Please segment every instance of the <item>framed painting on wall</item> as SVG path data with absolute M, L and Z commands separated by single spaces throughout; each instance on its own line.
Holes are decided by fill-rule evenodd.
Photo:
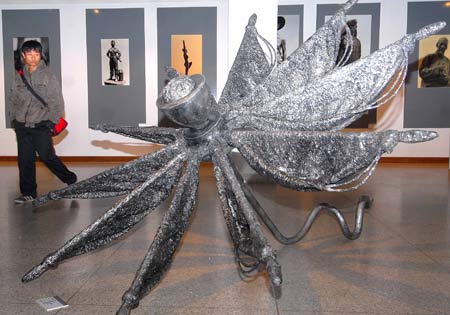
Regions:
M 444 1 L 432 1 L 428 2 L 408 2 L 407 31 L 409 33 L 415 32 L 425 25 L 440 21 L 445 21 L 448 25 L 437 34 L 431 36 L 420 41 L 410 56 L 410 62 L 406 79 L 405 88 L 404 125 L 405 128 L 450 128 L 450 51 L 449 47 L 450 35 L 450 8 Z
M 202 59 L 202 53 L 203 49 L 202 42 L 202 34 L 185 34 L 179 35 L 174 33 L 171 37 L 171 67 L 181 73 L 185 75 L 202 74 L 202 68 L 203 64 Z
M 127 86 L 130 84 L 129 45 L 129 39 L 124 39 L 113 38 L 111 39 L 101 39 L 102 80 L 102 85 L 123 86 Z

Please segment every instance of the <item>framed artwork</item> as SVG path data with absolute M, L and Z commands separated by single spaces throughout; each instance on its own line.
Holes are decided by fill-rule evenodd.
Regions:
M 4 79 L 5 101 L 5 115 L 6 127 L 10 129 L 12 119 L 9 115 L 8 101 L 10 89 L 12 85 L 14 77 L 14 73 L 21 65 L 21 47 L 24 42 L 28 40 L 36 40 L 40 42 L 42 46 L 44 58 L 51 70 L 57 77 L 61 83 L 61 62 L 60 39 L 60 19 L 59 10 L 54 9 L 44 10 L 38 10 L 2 10 L 3 44 Z M 17 21 L 27 21 L 27 23 L 17 23 Z
M 288 56 L 292 54 L 303 42 L 303 5 L 278 5 L 277 30 L 277 61 L 281 62 L 287 59 Z
M 202 74 L 202 53 L 203 49 L 202 42 L 202 34 L 171 34 L 171 67 L 181 73 L 185 75 Z
M 347 24 L 353 36 L 353 43 L 352 52 L 348 59 L 344 65 L 348 64 L 366 56 L 379 49 L 380 12 L 380 3 L 356 3 L 350 10 L 346 16 L 347 20 Z M 316 27 L 319 28 L 325 22 L 332 17 L 335 12 L 339 9 L 341 5 L 335 4 L 319 4 L 317 7 L 317 16 Z M 351 124 L 348 128 L 369 128 L 371 124 L 376 124 L 376 108 L 364 113 L 361 118 Z M 345 39 L 343 36 L 338 54 L 337 63 L 340 59 L 345 49 Z
M 417 88 L 440 87 L 450 88 L 450 51 L 448 48 L 450 40 L 450 34 L 440 34 L 438 35 L 433 35 L 420 41 L 419 44 L 418 71 L 417 73 L 418 77 L 418 83 Z
M 114 38 L 112 39 L 101 39 L 101 48 L 102 70 L 102 85 L 122 86 L 130 84 L 129 57 L 129 39 L 122 39 Z
M 450 10 L 443 1 L 431 1 L 429 2 L 408 2 L 407 29 L 407 33 L 411 33 L 415 32 L 425 25 L 439 21 L 443 21 L 447 22 L 447 26 L 437 34 L 431 36 L 420 41 L 410 55 L 405 87 L 404 128 L 450 128 L 450 51 L 449 47 L 450 35 Z
M 180 73 L 184 75 L 203 74 L 213 94 L 216 98 L 217 82 L 217 7 L 176 7 L 172 8 L 157 8 L 158 48 L 158 92 L 160 94 L 168 80 L 166 72 L 166 68 L 171 67 L 175 69 Z M 159 111 L 158 116 L 158 126 L 175 127 L 179 126 L 165 117 L 163 113 Z
M 86 9 L 86 24 L 88 79 L 88 92 L 89 126 L 103 124 L 129 126 L 137 126 L 141 123 L 145 123 L 146 111 L 145 62 L 145 47 L 144 8 L 132 8 L 130 9 Z

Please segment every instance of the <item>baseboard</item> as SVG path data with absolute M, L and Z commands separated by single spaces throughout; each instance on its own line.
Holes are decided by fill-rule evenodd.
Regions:
M 380 163 L 404 163 L 417 164 L 421 163 L 426 164 L 448 164 L 449 162 L 449 158 L 443 157 L 383 157 L 380 159 Z
M 426 164 L 449 164 L 449 158 L 443 157 L 383 157 L 380 159 L 380 163 L 404 163 L 417 164 L 421 163 Z M 137 156 L 60 156 L 61 160 L 65 162 L 127 162 L 137 158 Z M 0 161 L 17 161 L 17 156 L 0 156 Z M 208 165 L 211 164 L 207 162 L 202 164 Z
M 60 159 L 64 162 L 127 162 L 133 160 L 137 158 L 137 156 L 59 156 Z M 17 161 L 17 156 L 0 156 L 0 161 Z

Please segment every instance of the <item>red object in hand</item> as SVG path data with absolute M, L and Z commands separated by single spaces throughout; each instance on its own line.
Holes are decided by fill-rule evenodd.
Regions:
M 62 132 L 66 127 L 67 127 L 68 123 L 64 118 L 60 117 L 60 119 L 58 123 L 56 124 L 55 125 L 53 129 L 53 136 L 55 136 Z

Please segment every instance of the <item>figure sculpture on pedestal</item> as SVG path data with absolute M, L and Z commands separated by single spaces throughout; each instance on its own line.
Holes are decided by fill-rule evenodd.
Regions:
M 110 44 L 111 46 L 108 50 L 106 54 L 106 55 L 109 59 L 110 76 L 108 80 L 118 81 L 120 80 L 119 75 L 119 69 L 118 64 L 121 60 L 121 53 L 117 47 L 115 47 L 116 45 L 115 41 L 111 40 Z

